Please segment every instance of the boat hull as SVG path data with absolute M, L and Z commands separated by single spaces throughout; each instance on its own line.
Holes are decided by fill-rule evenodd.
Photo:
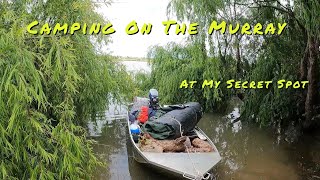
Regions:
M 161 172 L 171 176 L 174 176 L 178 178 L 187 179 L 199 179 L 199 177 L 203 177 L 208 178 L 208 174 L 212 174 L 211 172 L 221 159 L 220 155 L 217 149 L 213 143 L 201 129 L 197 127 L 194 129 L 202 136 L 203 136 L 214 149 L 214 152 L 202 153 L 162 153 L 142 152 L 134 141 L 133 137 L 130 132 L 129 126 L 131 121 L 127 120 L 128 124 L 128 128 L 129 136 L 128 140 L 129 140 L 132 146 L 133 158 L 139 163 L 141 163 L 156 170 L 156 172 Z

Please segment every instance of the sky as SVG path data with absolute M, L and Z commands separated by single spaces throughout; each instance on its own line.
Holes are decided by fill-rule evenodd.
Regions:
M 154 45 L 164 45 L 168 43 L 173 41 L 179 43 L 183 43 L 187 35 L 178 35 L 174 34 L 175 29 L 173 26 L 170 31 L 170 35 L 167 35 L 164 33 L 165 27 L 161 22 L 168 20 L 167 16 L 166 11 L 167 6 L 170 0 L 114 0 L 114 2 L 109 6 L 102 5 L 97 11 L 103 15 L 107 20 L 113 24 L 113 28 L 117 31 L 114 34 L 110 35 L 113 42 L 106 47 L 102 48 L 104 52 L 117 56 L 142 57 L 147 57 L 148 48 Z M 140 32 L 134 35 L 127 35 L 125 31 L 126 26 L 134 19 L 141 28 L 144 23 L 148 24 L 149 23 L 153 24 L 151 33 L 148 35 L 141 35 Z M 175 20 L 175 18 L 169 18 Z

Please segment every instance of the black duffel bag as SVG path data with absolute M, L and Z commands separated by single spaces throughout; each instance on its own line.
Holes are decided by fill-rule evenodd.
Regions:
M 151 121 L 147 121 L 144 125 L 143 130 L 148 133 L 153 137 L 157 139 L 174 139 L 180 137 L 182 132 L 182 136 L 193 130 L 199 121 L 202 117 L 202 110 L 201 105 L 197 102 L 190 102 L 185 104 L 179 105 L 171 105 L 172 110 L 171 110 L 160 117 L 156 118 Z

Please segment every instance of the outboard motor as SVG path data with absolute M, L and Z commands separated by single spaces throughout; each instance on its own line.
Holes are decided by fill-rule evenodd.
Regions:
M 150 101 L 149 106 L 153 109 L 157 109 L 155 110 L 159 109 L 159 104 L 158 91 L 155 89 L 150 89 L 149 92 L 149 99 Z

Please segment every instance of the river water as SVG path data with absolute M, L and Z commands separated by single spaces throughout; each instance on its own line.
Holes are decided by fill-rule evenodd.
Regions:
M 239 116 L 239 109 L 236 104 L 228 109 L 225 113 L 206 113 L 197 125 L 209 136 L 216 145 L 222 157 L 221 161 L 213 172 L 216 179 L 263 180 L 299 180 L 297 179 L 315 180 L 320 179 L 320 134 L 306 135 L 302 136 L 297 142 L 289 144 L 281 137 L 268 130 L 262 129 L 253 124 L 247 124 L 241 121 L 235 122 L 233 120 Z M 97 168 L 94 175 L 94 179 L 124 180 L 128 179 L 145 180 L 169 179 L 171 178 L 153 171 L 147 167 L 139 164 L 133 160 L 132 153 L 132 148 L 130 144 L 127 140 L 128 136 L 126 124 L 126 107 L 113 105 L 106 112 L 106 117 L 97 119 L 97 123 L 89 123 L 89 132 L 92 138 L 97 141 L 94 150 L 98 157 L 102 159 L 108 166 Z

